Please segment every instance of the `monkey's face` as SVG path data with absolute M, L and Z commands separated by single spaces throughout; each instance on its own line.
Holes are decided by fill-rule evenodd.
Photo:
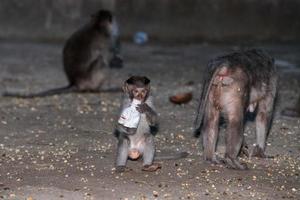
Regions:
M 131 93 L 132 99 L 136 99 L 143 102 L 145 101 L 148 95 L 148 90 L 145 88 L 134 87 L 133 89 L 132 87 L 132 91 Z
M 147 77 L 141 76 L 133 76 L 126 80 L 123 87 L 124 92 L 128 94 L 130 99 L 136 99 L 141 101 L 144 102 L 146 101 L 149 95 L 150 89 L 150 81 Z

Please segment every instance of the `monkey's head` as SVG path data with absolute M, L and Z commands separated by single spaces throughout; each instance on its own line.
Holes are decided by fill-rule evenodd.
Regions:
M 150 81 L 147 77 L 143 76 L 133 76 L 131 77 L 125 81 L 123 88 L 124 92 L 128 94 L 130 99 L 136 99 L 141 101 L 144 102 L 146 101 L 149 95 L 150 89 Z
M 96 29 L 104 33 L 105 33 L 105 35 L 109 36 L 111 32 L 112 28 L 112 22 L 113 18 L 112 13 L 108 10 L 99 10 L 99 11 L 92 15 L 91 14 L 92 21 Z

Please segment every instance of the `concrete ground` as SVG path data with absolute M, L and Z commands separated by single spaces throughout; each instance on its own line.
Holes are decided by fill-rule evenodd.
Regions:
M 156 138 L 157 154 L 166 154 L 178 151 L 189 151 L 190 157 L 174 161 L 161 161 L 162 169 L 153 173 L 141 172 L 141 161 L 129 161 L 128 166 L 133 170 L 122 174 L 117 174 L 114 169 L 117 142 L 112 133 L 119 110 L 121 93 L 83 94 L 69 94 L 44 98 L 26 99 L 6 98 L 0 97 L 0 199 L 25 199 L 30 200 L 51 199 L 248 199 L 300 199 L 300 119 L 292 119 L 282 118 L 279 114 L 284 107 L 293 105 L 300 91 L 300 47 L 296 45 L 263 45 L 276 59 L 280 74 L 279 98 L 277 103 L 275 117 L 267 145 L 267 154 L 274 155 L 275 159 L 242 159 L 247 162 L 250 169 L 246 171 L 239 171 L 227 169 L 221 166 L 213 166 L 203 162 L 201 140 L 193 137 L 192 129 L 203 70 L 208 60 L 213 57 L 232 50 L 238 50 L 239 46 L 198 44 L 192 45 L 154 45 L 138 46 L 131 44 L 123 44 L 125 68 L 112 71 L 112 79 L 108 84 L 118 86 L 131 74 L 144 74 L 152 80 L 152 89 L 160 119 L 160 131 Z M 67 81 L 62 71 L 61 56 L 62 45 L 52 44 L 0 42 L 0 92 L 9 91 L 29 93 L 66 85 Z M 180 106 L 169 103 L 169 96 L 181 91 L 193 91 L 194 97 L 190 103 Z M 245 133 L 248 144 L 253 144 L 255 137 L 254 122 L 247 122 Z M 224 130 L 222 130 L 218 150 L 221 155 L 224 151 Z

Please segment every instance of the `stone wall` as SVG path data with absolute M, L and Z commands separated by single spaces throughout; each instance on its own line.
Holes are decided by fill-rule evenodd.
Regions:
M 201 41 L 205 40 L 214 41 L 290 41 L 294 42 L 300 40 L 300 0 L 0 0 L 0 39 L 21 39 L 44 40 L 50 41 L 63 40 L 86 21 L 93 12 L 100 8 L 105 8 L 115 11 L 121 26 L 122 34 L 124 38 L 131 38 L 134 32 L 141 30 L 147 32 L 152 40 L 171 41 Z

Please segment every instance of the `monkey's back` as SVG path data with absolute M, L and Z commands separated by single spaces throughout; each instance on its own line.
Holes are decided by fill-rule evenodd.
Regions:
M 274 63 L 274 59 L 266 52 L 260 49 L 250 49 L 250 50 L 234 52 L 213 59 L 208 63 L 203 81 L 202 90 L 200 98 L 200 102 L 198 107 L 197 116 L 195 122 L 195 134 L 198 135 L 201 129 L 203 121 L 203 115 L 205 111 L 205 108 L 208 94 L 212 83 L 216 77 L 217 70 L 218 72 L 222 67 L 226 67 L 230 71 L 242 70 L 246 75 L 246 80 L 250 93 L 252 89 L 253 90 L 258 90 L 261 94 L 271 90 L 276 94 L 277 74 L 276 69 Z
M 89 78 L 90 73 L 92 72 L 91 65 L 98 59 L 102 56 L 103 61 L 106 54 L 105 49 L 108 48 L 108 38 L 100 33 L 96 29 L 95 31 L 91 24 L 87 24 L 77 31 L 72 34 L 68 40 L 67 40 L 63 50 L 63 60 L 64 70 L 69 80 L 70 84 L 76 84 L 80 79 L 85 78 Z
M 224 56 L 218 57 L 210 62 L 208 66 L 208 72 L 212 75 L 216 69 L 222 66 L 225 66 L 231 69 L 241 68 L 247 75 L 250 81 L 250 85 L 255 87 L 257 86 L 259 87 L 262 82 L 268 83 L 271 76 L 276 76 L 276 69 L 274 63 L 274 59 L 266 52 L 260 49 L 250 49 L 250 50 L 231 53 Z

